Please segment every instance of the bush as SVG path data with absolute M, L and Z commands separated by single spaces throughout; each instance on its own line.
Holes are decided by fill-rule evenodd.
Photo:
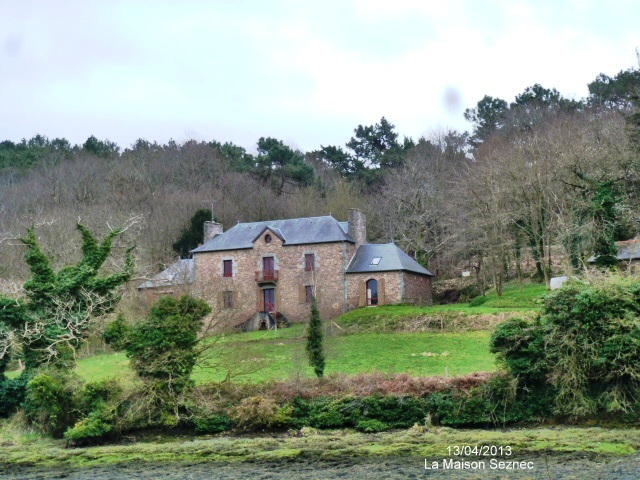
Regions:
M 260 396 L 255 396 L 243 399 L 240 404 L 232 408 L 230 412 L 230 417 L 240 427 L 251 430 L 258 430 L 285 427 L 290 424 L 292 408 L 288 406 L 280 407 L 274 400 Z
M 504 364 L 513 376 L 517 377 L 527 384 L 535 384 L 546 383 L 546 378 L 550 369 L 545 353 L 545 336 L 539 318 L 532 320 L 528 319 L 512 318 L 498 325 L 491 338 L 491 352 L 497 354 L 498 361 Z
M 76 397 L 75 404 L 82 418 L 64 432 L 64 437 L 78 444 L 89 444 L 119 435 L 119 424 L 118 426 L 120 399 L 122 391 L 118 383 L 114 380 L 88 383 Z
M 74 424 L 77 416 L 74 406 L 74 396 L 78 381 L 75 377 L 64 371 L 51 370 L 47 372 L 39 374 L 29 381 L 26 387 L 26 397 L 24 405 L 25 415 L 30 422 L 44 433 L 49 434 L 56 438 L 61 438 L 68 427 Z
M 218 433 L 229 430 L 234 427 L 235 423 L 227 414 L 220 412 L 211 412 L 207 414 L 199 416 L 193 419 L 193 423 L 195 427 L 195 432 L 203 434 L 211 434 Z
M 92 411 L 80 420 L 72 427 L 67 429 L 64 433 L 64 438 L 70 440 L 79 445 L 91 444 L 105 439 L 114 436 L 116 432 L 116 410 L 104 404 Z
M 386 424 L 392 428 L 408 428 L 417 423 L 423 422 L 426 416 L 425 400 L 407 396 L 402 397 L 392 396 L 382 396 L 376 395 L 363 398 L 361 403 L 362 405 L 361 416 L 367 419 L 377 420 Z
M 640 398 L 640 299 L 640 283 L 631 279 L 613 275 L 598 279 L 592 279 L 590 284 L 573 282 L 544 297 L 542 313 L 532 322 L 521 320 L 511 320 L 499 326 L 492 339 L 492 351 L 498 354 L 513 375 L 537 385 L 550 384 L 554 389 L 556 413 L 567 415 L 580 416 L 601 413 L 632 412 Z
M 374 420 L 363 420 L 359 421 L 356 425 L 356 430 L 366 433 L 376 433 L 388 430 L 389 429 L 389 425 L 378 420 L 372 419 Z
M 553 407 L 553 393 L 548 389 L 532 389 L 521 386 L 516 380 L 509 376 L 496 375 L 486 385 L 472 388 L 469 392 L 451 390 L 432 394 L 426 398 L 426 406 L 432 417 L 434 423 L 452 427 L 487 427 L 504 426 L 509 424 L 539 422 L 551 416 Z
M 299 428 L 307 426 L 320 429 L 361 428 L 357 426 L 363 422 L 376 421 L 370 425 L 385 426 L 385 430 L 391 428 L 407 428 L 418 422 L 424 421 L 426 414 L 425 403 L 424 399 L 411 397 L 383 396 L 376 395 L 362 398 L 345 397 L 337 399 L 321 397 L 311 400 L 295 399 L 292 403 L 292 423 Z
M 8 417 L 18 409 L 24 400 L 26 392 L 26 387 L 28 380 L 28 376 L 24 374 L 14 379 L 10 379 L 0 373 L 0 418 L 4 418 Z

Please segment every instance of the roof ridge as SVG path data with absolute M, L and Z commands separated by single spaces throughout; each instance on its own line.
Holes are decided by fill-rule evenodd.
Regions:
M 289 218 L 273 219 L 265 220 L 250 222 L 240 222 L 233 226 L 240 225 L 246 225 L 262 223 L 277 222 L 292 220 L 299 220 L 319 218 L 331 218 L 337 221 L 332 215 L 320 215 L 322 216 L 301 217 Z M 233 228 L 232 226 L 229 230 Z

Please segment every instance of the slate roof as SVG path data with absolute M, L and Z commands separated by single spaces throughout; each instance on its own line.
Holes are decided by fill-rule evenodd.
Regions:
M 395 271 L 402 270 L 428 276 L 435 276 L 423 267 L 393 243 L 387 244 L 369 244 L 361 245 L 358 249 L 347 268 L 346 273 L 357 273 L 391 271 Z M 380 258 L 379 263 L 375 265 L 370 264 L 374 258 Z
M 615 244 L 618 250 L 617 257 L 618 260 L 629 260 L 640 259 L 640 239 L 633 239 L 631 240 L 615 242 Z M 591 256 L 587 261 L 589 263 L 594 263 L 596 258 L 595 256 Z
M 194 268 L 195 264 L 193 259 L 181 259 L 147 281 L 141 284 L 136 288 L 140 289 L 155 288 L 160 287 L 180 285 L 193 283 L 195 276 L 195 272 Z
M 278 234 L 279 237 L 284 238 L 284 245 L 298 245 L 347 241 L 351 243 L 356 243 L 345 231 L 339 222 L 333 216 L 313 217 L 245 223 L 239 223 L 222 234 L 218 235 L 192 251 L 194 253 L 229 250 L 246 249 L 252 248 L 254 240 L 267 228 Z

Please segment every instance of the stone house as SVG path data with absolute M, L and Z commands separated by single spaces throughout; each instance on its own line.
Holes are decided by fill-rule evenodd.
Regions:
M 273 327 L 278 321 L 303 322 L 308 320 L 312 300 L 315 295 L 322 319 L 331 319 L 351 309 L 359 307 L 408 302 L 423 304 L 431 304 L 431 274 L 394 244 L 366 244 L 366 217 L 362 212 L 350 208 L 348 222 L 339 222 L 332 216 L 328 216 L 244 223 L 239 223 L 225 232 L 222 225 L 212 222 L 205 223 L 205 242 L 193 251 L 193 291 L 211 304 L 214 311 L 224 311 L 234 326 L 240 325 L 249 330 Z

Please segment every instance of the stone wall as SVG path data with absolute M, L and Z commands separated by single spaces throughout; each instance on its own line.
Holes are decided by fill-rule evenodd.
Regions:
M 198 290 L 198 294 L 210 302 L 215 311 L 225 310 L 223 303 L 223 291 L 233 292 L 234 304 L 233 310 L 229 312 L 229 322 L 236 324 L 245 321 L 260 308 L 258 303 L 262 301 L 262 288 L 275 288 L 276 302 L 276 310 L 284 315 L 291 323 L 308 321 L 310 305 L 306 303 L 305 286 L 316 286 L 319 309 L 323 318 L 333 318 L 346 311 L 344 276 L 343 272 L 355 251 L 354 245 L 346 242 L 286 246 L 276 234 L 267 230 L 255 241 L 252 249 L 215 252 L 204 252 L 195 254 L 195 284 Z M 263 257 L 273 256 L 278 279 L 272 282 L 256 282 L 256 272 L 261 272 L 263 268 Z M 228 278 L 223 277 L 223 260 L 233 260 L 233 277 Z M 315 270 L 310 272 L 305 271 L 305 254 L 315 254 Z M 271 238 L 270 244 L 265 240 L 268 234 Z
M 431 277 L 416 274 L 409 272 L 403 272 L 404 282 L 404 289 L 402 303 L 414 303 L 420 305 L 433 305 L 432 292 Z
M 350 309 L 361 307 L 366 305 L 365 301 L 366 297 L 366 282 L 371 279 L 376 279 L 378 282 L 378 287 L 379 305 L 400 303 L 403 296 L 403 289 L 402 272 L 398 271 L 390 272 L 354 273 L 347 274 L 348 305 Z
M 401 303 L 432 304 L 431 278 L 426 276 L 403 271 L 393 271 L 391 272 L 385 272 L 351 273 L 347 275 L 348 293 L 348 301 L 349 309 L 357 308 L 366 305 L 363 297 L 366 298 L 366 282 L 371 279 L 376 279 L 378 282 L 379 296 L 379 304 L 396 304 Z

